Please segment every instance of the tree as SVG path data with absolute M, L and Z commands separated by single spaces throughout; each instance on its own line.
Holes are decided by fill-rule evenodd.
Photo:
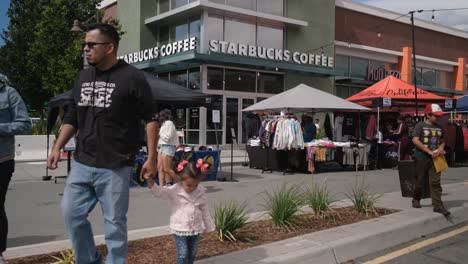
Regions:
M 0 71 L 8 76 L 10 80 L 20 92 L 28 105 L 33 108 L 38 109 L 42 106 L 43 101 L 46 95 L 41 88 L 40 76 L 30 67 L 31 64 L 27 55 L 35 38 L 35 26 L 41 19 L 42 12 L 50 0 L 11 0 L 7 14 L 10 18 L 8 28 L 0 35 L 6 44 L 0 48 Z
M 0 70 L 8 76 L 22 94 L 26 102 L 31 108 L 39 110 L 49 98 L 69 89 L 76 74 L 82 68 L 81 43 L 84 35 L 70 32 L 74 20 L 87 21 L 98 12 L 96 4 L 101 1 L 93 0 L 12 0 L 7 14 L 10 18 L 10 23 L 7 30 L 2 35 L 6 45 L 0 48 Z

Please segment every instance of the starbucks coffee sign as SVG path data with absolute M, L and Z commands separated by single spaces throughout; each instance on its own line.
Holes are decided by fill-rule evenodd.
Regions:
M 155 47 L 128 54 L 117 58 L 122 59 L 129 63 L 129 64 L 136 63 L 167 56 L 192 50 L 195 50 L 197 47 L 197 38 L 195 37 L 182 40 L 173 42 L 159 47 Z
M 304 65 L 314 65 L 332 68 L 334 67 L 334 58 L 322 55 L 297 52 L 292 52 L 288 50 L 261 47 L 261 46 L 248 45 L 216 40 L 209 40 L 209 52 L 221 53 L 265 59 L 277 61 L 293 62 L 294 63 Z

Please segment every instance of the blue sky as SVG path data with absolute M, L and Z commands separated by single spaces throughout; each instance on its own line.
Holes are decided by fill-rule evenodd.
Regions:
M 3 29 L 7 27 L 8 23 L 8 18 L 6 14 L 8 8 L 10 3 L 10 0 L 1 0 L 0 3 L 0 29 L 3 33 Z M 2 46 L 4 44 L 2 39 L 0 39 L 0 46 Z

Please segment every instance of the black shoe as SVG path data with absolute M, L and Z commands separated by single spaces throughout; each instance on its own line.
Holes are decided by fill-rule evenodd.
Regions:
M 415 208 L 422 208 L 422 207 L 419 200 L 414 200 L 413 198 L 412 203 L 412 207 Z
M 447 215 L 448 217 L 451 213 L 443 207 L 437 207 L 439 208 L 434 208 L 433 211 L 437 213 L 439 213 L 447 217 Z

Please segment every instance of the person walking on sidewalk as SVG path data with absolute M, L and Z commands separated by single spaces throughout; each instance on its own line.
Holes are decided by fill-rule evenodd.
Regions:
M 112 264 L 126 264 L 127 250 L 127 214 L 129 203 L 129 184 L 134 158 L 139 147 L 138 128 L 141 120 L 145 121 L 148 141 L 148 158 L 142 168 L 141 175 L 151 177 L 156 174 L 156 143 L 158 139 L 158 123 L 155 123 L 151 90 L 142 72 L 116 57 L 120 37 L 115 28 L 108 24 L 95 24 L 88 28 L 83 46 L 87 61 L 91 67 L 80 72 L 76 77 L 72 91 L 73 99 L 65 116 L 62 130 L 51 152 L 48 162 L 49 169 L 56 169 L 60 156 L 60 150 L 73 135 L 77 136 L 76 150 L 70 173 L 67 179 L 61 204 L 64 221 L 70 237 L 75 255 L 75 264 L 102 263 L 101 255 L 96 249 L 90 222 L 86 219 L 99 201 L 103 213 L 105 239 L 108 253 L 105 263 Z
M 176 148 L 179 144 L 179 141 L 176 128 L 172 120 L 171 110 L 167 109 L 163 109 L 159 114 L 158 120 L 160 125 L 159 138 L 158 145 L 159 149 L 158 156 L 158 166 L 159 186 L 172 185 L 174 180 L 179 179 L 173 169 L 173 160 L 176 152 Z
M 437 123 L 438 117 L 444 114 L 444 113 L 438 104 L 428 104 L 425 108 L 424 113 L 426 120 L 418 123 L 414 128 L 412 140 L 416 147 L 414 155 L 416 171 L 416 184 L 413 196 L 412 205 L 415 208 L 421 208 L 420 202 L 422 195 L 423 186 L 425 177 L 429 177 L 429 181 L 432 203 L 434 212 L 440 213 L 447 217 L 451 213 L 444 208 L 441 197 L 442 193 L 441 180 L 441 172 L 437 173 L 434 166 L 433 158 L 434 158 L 440 155 L 445 155 L 444 146 L 445 146 L 442 129 Z
M 214 222 L 210 215 L 207 203 L 206 194 L 206 188 L 199 184 L 211 165 L 199 158 L 196 164 L 183 160 L 179 163 L 176 170 L 182 181 L 170 186 L 155 185 L 152 177 L 145 177 L 148 183 L 149 188 L 154 197 L 170 200 L 172 209 L 170 220 L 170 230 L 174 236 L 176 244 L 176 250 L 177 254 L 176 259 L 176 264 L 190 264 L 194 263 L 200 238 L 199 235 L 203 232 L 210 232 L 215 230 Z
M 5 209 L 5 203 L 7 190 L 14 171 L 15 165 L 14 159 L 15 157 L 15 140 L 14 136 L 20 134 L 27 132 L 31 129 L 31 124 L 25 104 L 16 90 L 7 84 L 7 79 L 5 75 L 0 74 L 0 264 L 4 264 L 3 253 L 6 249 L 7 243 L 8 225 L 8 221 Z

